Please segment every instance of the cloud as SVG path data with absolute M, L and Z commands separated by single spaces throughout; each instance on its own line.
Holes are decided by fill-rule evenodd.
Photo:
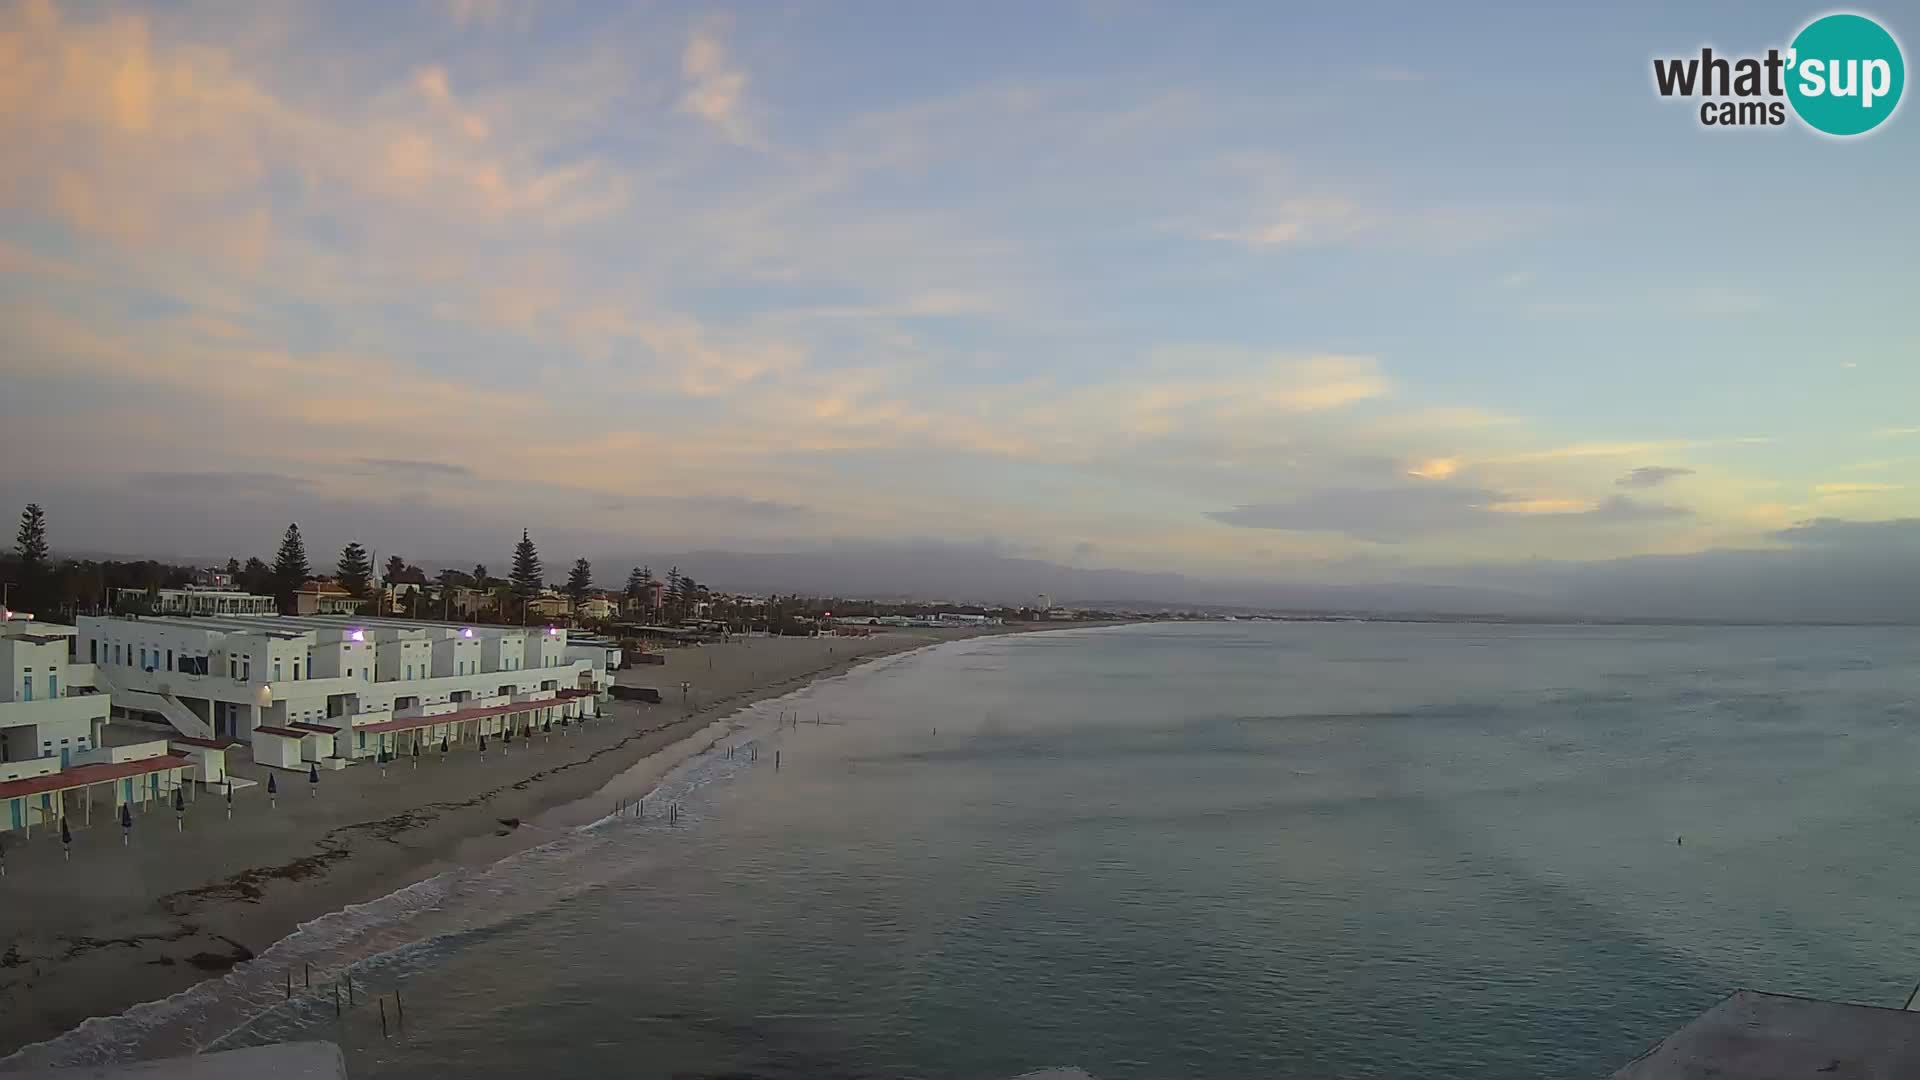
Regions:
M 1882 493 L 1903 490 L 1903 485 L 1890 483 L 1870 482 L 1830 482 L 1816 484 L 1813 490 L 1817 495 L 1830 496 Z
M 462 465 L 435 461 L 379 458 L 361 458 L 359 463 L 384 473 L 421 479 L 467 478 L 473 475 L 472 469 Z
M 732 60 L 721 37 L 719 24 L 708 24 L 693 31 L 683 52 L 681 66 L 687 87 L 680 101 L 681 111 L 698 117 L 717 128 L 731 141 L 742 146 L 756 146 L 760 141 L 747 115 L 746 91 L 749 75 Z
M 1877 437 L 1891 438 L 1920 435 L 1920 426 L 1909 426 L 1905 427 L 1888 427 L 1878 429 L 1872 433 Z
M 1920 518 L 1905 518 L 1874 521 L 1857 521 L 1834 517 L 1821 517 L 1804 521 L 1771 534 L 1771 538 L 1795 546 L 1820 547 L 1868 547 L 1892 549 L 1920 554 Z
M 1594 503 L 1572 498 L 1528 498 L 1472 485 L 1432 482 L 1412 485 L 1318 489 L 1285 501 L 1243 504 L 1231 510 L 1206 513 L 1211 520 L 1243 528 L 1337 532 L 1372 541 L 1393 543 L 1423 535 L 1479 528 L 1504 520 L 1619 522 L 1650 521 L 1688 517 L 1692 511 L 1682 507 L 1641 502 L 1619 494 Z
M 1681 518 L 1692 516 L 1694 512 L 1688 508 L 1667 504 L 1642 502 L 1625 495 L 1613 495 L 1602 500 L 1590 510 L 1585 511 L 1583 516 L 1600 521 L 1648 521 Z
M 128 482 L 130 487 L 144 491 L 189 496 L 247 496 L 266 495 L 281 496 L 309 492 L 313 486 L 312 482 L 300 477 L 261 471 L 212 471 L 198 472 L 184 471 L 180 472 L 147 472 L 135 474 Z
M 1407 470 L 1408 475 L 1425 479 L 1444 480 L 1454 475 L 1461 467 L 1461 460 L 1453 457 L 1428 458 Z
M 704 495 L 635 495 L 631 496 L 599 496 L 592 501 L 595 508 L 608 511 L 671 514 L 685 513 L 760 520 L 782 519 L 807 513 L 806 507 L 781 501 L 732 496 Z
M 1430 484 L 1395 488 L 1320 489 L 1283 502 L 1244 504 L 1230 510 L 1207 513 L 1213 521 L 1241 528 L 1339 532 L 1381 542 L 1395 542 L 1420 534 L 1473 527 L 1484 521 L 1487 508 L 1505 499 L 1500 493 L 1481 488 L 1440 484 Z
M 1694 474 L 1694 469 L 1683 467 L 1659 466 L 1641 466 L 1615 480 L 1617 486 L 1642 489 L 1660 486 L 1669 480 Z

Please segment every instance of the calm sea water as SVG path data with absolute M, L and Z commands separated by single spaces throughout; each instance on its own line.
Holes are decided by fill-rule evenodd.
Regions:
M 1920 978 L 1920 635 L 1909 629 L 1740 629 L 1242 623 L 1145 627 L 980 639 L 889 659 L 742 717 L 741 751 L 699 759 L 661 795 L 684 807 L 679 822 L 614 820 L 482 873 L 433 884 L 310 930 L 286 951 L 355 962 L 361 987 L 405 993 L 408 1032 L 385 1040 L 366 1004 L 340 1022 L 326 1001 L 274 1005 L 278 976 L 238 974 L 221 990 L 71 1037 L 126 1045 L 127 1031 L 194 1030 L 202 1040 L 249 1018 L 224 1044 L 308 1035 L 342 1040 L 356 1077 L 1005 1077 L 1070 1064 L 1103 1078 L 1604 1076 L 1732 988 L 1747 986 L 1898 1006 Z M 774 732 L 778 711 L 798 712 L 802 725 Z

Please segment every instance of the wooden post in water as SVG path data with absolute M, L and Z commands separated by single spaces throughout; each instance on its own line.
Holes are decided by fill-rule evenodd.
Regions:
M 311 989 L 311 966 L 310 962 L 303 963 L 304 969 L 304 984 L 307 989 Z
M 398 1014 L 397 1018 L 400 1029 L 404 1032 L 404 1007 L 400 991 L 397 987 L 395 991 L 396 1009 Z
M 781 759 L 781 751 L 776 750 L 774 766 L 777 773 L 778 769 L 779 771 Z
M 388 1027 L 387 1016 L 385 1006 L 384 997 L 378 999 L 381 1026 L 383 1039 L 388 1037 Z
M 291 968 L 286 969 L 285 992 L 285 996 L 289 1001 L 291 997 Z

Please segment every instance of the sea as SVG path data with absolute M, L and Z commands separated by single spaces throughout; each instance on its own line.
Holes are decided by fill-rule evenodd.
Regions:
M 355 1077 L 1008 1078 L 1068 1067 L 1100 1079 L 1277 1077 L 1430 1078 L 1604 1077 L 1737 987 L 1900 1007 L 1920 982 L 1920 630 L 1909 628 L 1487 625 L 1247 621 L 1145 625 L 967 639 L 886 658 L 732 716 L 729 735 L 670 775 L 645 803 L 495 864 L 455 871 L 317 921 L 225 977 L 29 1049 L 11 1063 L 77 1063 L 304 1038 L 337 1040 Z

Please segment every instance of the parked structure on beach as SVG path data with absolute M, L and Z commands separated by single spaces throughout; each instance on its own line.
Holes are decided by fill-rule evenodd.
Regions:
M 169 724 L 185 737 L 253 743 L 256 761 L 295 769 L 311 763 L 327 769 L 399 749 L 398 735 L 426 728 L 436 738 L 461 730 L 461 724 L 499 719 L 499 724 L 538 724 L 597 713 L 597 700 L 606 694 L 612 671 L 604 646 L 572 647 L 565 628 L 463 625 L 377 617 L 301 616 L 197 619 L 82 617 L 74 647 L 76 657 L 92 665 L 97 686 L 112 693 L 115 707 Z

